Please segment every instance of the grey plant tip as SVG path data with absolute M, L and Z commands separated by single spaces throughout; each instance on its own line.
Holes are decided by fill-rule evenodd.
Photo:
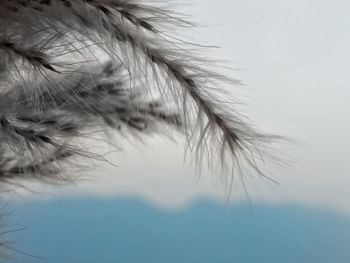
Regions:
M 172 28 L 186 28 L 194 26 L 175 12 L 151 1 L 121 0 L 11 0 L 1 0 L 0 5 L 0 137 L 0 181 L 4 184 L 14 184 L 23 179 L 37 180 L 52 183 L 74 179 L 71 174 L 64 171 L 74 165 L 74 157 L 98 158 L 97 154 L 81 145 L 81 140 L 87 133 L 113 129 L 116 134 L 134 136 L 151 133 L 170 134 L 175 130 L 186 136 L 188 148 L 200 163 L 204 158 L 214 167 L 218 162 L 226 174 L 241 173 L 241 165 L 246 164 L 262 175 L 259 165 L 267 155 L 263 154 L 278 136 L 267 135 L 258 131 L 234 110 L 234 100 L 220 89 L 220 85 L 227 84 L 236 85 L 236 81 L 216 73 L 209 65 L 213 62 L 196 55 L 197 50 L 203 51 L 198 45 L 191 45 L 170 34 Z

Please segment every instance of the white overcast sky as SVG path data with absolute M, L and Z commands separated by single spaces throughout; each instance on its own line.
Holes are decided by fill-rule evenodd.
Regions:
M 349 103 L 350 93 L 349 86 L 350 40 L 350 2 L 338 0 L 295 0 L 291 1 L 271 0 L 193 0 L 185 2 L 194 5 L 179 7 L 205 26 L 192 33 L 192 37 L 205 43 L 221 46 L 220 50 L 215 50 L 217 58 L 229 61 L 226 65 L 240 70 L 232 73 L 247 85 L 232 90 L 246 105 L 244 109 L 257 125 L 264 130 L 289 136 L 299 142 L 285 149 L 294 163 L 288 170 L 276 170 L 275 178 L 280 182 L 278 186 L 262 180 L 253 180 L 248 190 L 253 202 L 265 202 L 294 203 L 334 209 L 350 214 L 350 162 L 349 158 L 350 138 Z M 124 144 L 125 152 L 108 157 L 120 167 L 104 166 L 94 172 L 94 177 L 88 182 L 56 191 L 55 196 L 61 193 L 87 193 L 99 196 L 139 196 L 158 205 L 169 207 L 184 205 L 199 197 L 208 197 L 225 198 L 217 179 L 204 176 L 197 178 L 192 171 L 182 167 L 182 148 L 167 140 L 153 139 L 148 146 L 137 148 Z M 246 198 L 238 185 L 234 190 L 232 196 L 233 201 Z

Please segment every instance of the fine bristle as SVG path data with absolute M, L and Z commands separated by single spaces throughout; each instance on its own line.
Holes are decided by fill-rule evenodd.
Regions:
M 188 148 L 195 154 L 198 163 L 205 158 L 214 166 L 219 161 L 229 174 L 240 172 L 241 161 L 263 176 L 258 165 L 259 160 L 263 162 L 264 152 L 274 140 L 280 137 L 260 133 L 233 109 L 234 101 L 230 102 L 230 96 L 219 90 L 218 85 L 225 83 L 235 85 L 236 81 L 219 74 L 209 68 L 207 60 L 195 56 L 193 50 L 199 48 L 196 44 L 189 48 L 187 43 L 169 35 L 166 29 L 176 27 L 186 28 L 193 25 L 174 13 L 150 2 L 130 0 L 87 0 L 11 1 L 5 0 L 0 2 L 0 83 L 1 87 L 0 124 L 1 140 L 0 163 L 0 181 L 11 183 L 13 179 L 32 178 L 47 182 L 69 178 L 63 178 L 65 163 L 76 155 L 93 158 L 94 154 L 80 147 L 76 142 L 88 132 L 112 128 L 117 132 L 134 134 L 149 132 L 170 133 L 162 126 L 167 126 L 186 135 Z

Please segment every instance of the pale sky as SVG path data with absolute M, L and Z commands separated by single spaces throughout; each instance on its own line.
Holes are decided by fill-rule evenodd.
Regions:
M 282 148 L 290 157 L 292 166 L 286 170 L 276 168 L 272 176 L 280 182 L 278 186 L 261 179 L 250 180 L 249 195 L 253 202 L 294 203 L 328 208 L 350 214 L 350 206 L 348 201 L 350 197 L 350 162 L 348 158 L 350 123 L 348 115 L 350 106 L 347 102 L 350 96 L 348 66 L 350 59 L 350 18 L 348 14 L 350 2 L 338 0 L 330 1 L 297 0 L 289 1 L 267 0 L 192 0 L 187 2 L 195 5 L 178 8 L 192 15 L 193 19 L 207 26 L 191 33 L 190 36 L 204 43 L 223 47 L 214 51 L 216 58 L 228 61 L 225 65 L 240 69 L 231 74 L 244 82 L 247 86 L 235 87 L 232 91 L 245 105 L 243 109 L 260 128 L 266 131 L 288 136 L 299 142 Z M 202 196 L 225 199 L 224 191 L 218 182 L 218 177 L 195 176 L 192 169 L 182 167 L 183 154 L 181 146 L 168 140 L 155 138 L 147 145 L 136 148 L 126 143 L 122 144 L 125 152 L 110 155 L 108 159 L 120 167 L 104 165 L 92 173 L 94 177 L 90 181 L 54 191 L 55 197 L 65 194 L 92 194 L 98 196 L 115 196 L 126 195 L 139 196 L 155 204 L 172 208 L 184 205 Z M 247 198 L 238 184 L 234 189 L 231 198 L 234 202 Z M 39 191 L 53 192 L 46 186 L 41 186 Z

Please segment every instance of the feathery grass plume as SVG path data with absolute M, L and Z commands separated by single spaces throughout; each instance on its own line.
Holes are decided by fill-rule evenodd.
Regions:
M 100 158 L 95 154 L 90 152 L 79 144 L 80 138 L 93 131 L 112 128 L 121 134 L 132 134 L 154 132 L 171 133 L 171 129 L 166 130 L 165 125 L 186 134 L 189 149 L 194 152 L 199 163 L 204 157 L 214 165 L 219 161 L 231 173 L 240 172 L 240 162 L 245 162 L 259 174 L 258 162 L 263 162 L 263 152 L 277 136 L 260 133 L 232 108 L 233 100 L 218 88 L 219 83 L 229 83 L 234 85 L 236 81 L 216 73 L 209 66 L 212 62 L 195 55 L 198 46 L 190 45 L 167 33 L 174 27 L 187 28 L 193 25 L 174 12 L 150 1 L 124 0 L 4 0 L 0 2 L 0 134 L 1 138 L 0 161 L 0 180 L 5 183 L 12 183 L 18 179 L 30 178 L 48 182 L 71 178 L 64 175 L 66 164 L 76 157 Z

